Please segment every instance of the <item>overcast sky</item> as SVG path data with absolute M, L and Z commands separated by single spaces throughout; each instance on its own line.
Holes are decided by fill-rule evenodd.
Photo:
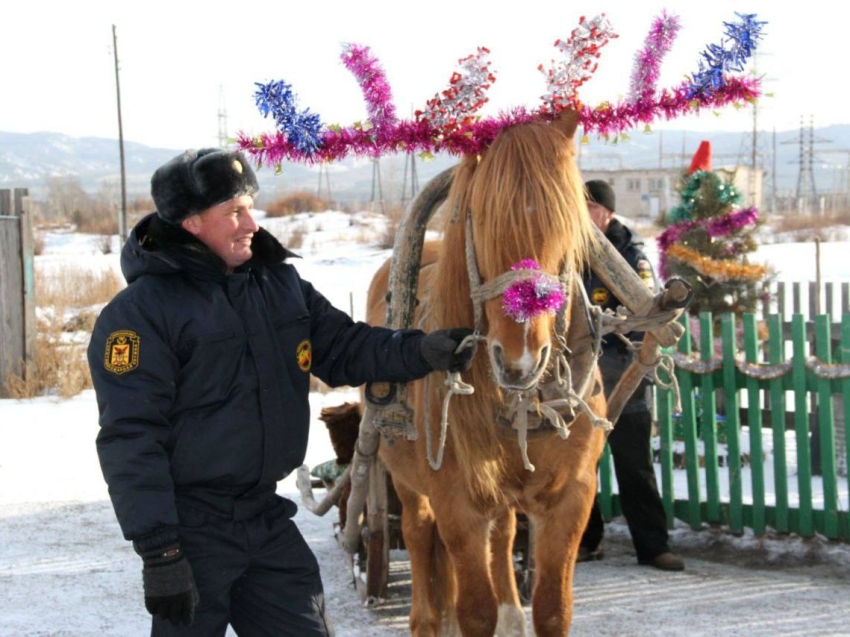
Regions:
M 668 0 L 613 0 L 603 3 L 527 0 L 508 2 L 504 10 L 489 2 L 457 0 L 426 0 L 418 3 L 378 0 L 309 2 L 269 1 L 218 3 L 173 0 L 49 2 L 15 2 L 2 9 L 0 130 L 10 132 L 56 131 L 74 136 L 118 137 L 111 25 L 117 26 L 123 120 L 125 139 L 159 147 L 178 148 L 216 145 L 222 96 L 230 135 L 237 131 L 258 132 L 272 128 L 258 116 L 252 98 L 254 83 L 280 78 L 292 84 L 303 106 L 321 114 L 324 123 L 350 124 L 365 117 L 366 112 L 357 82 L 338 60 L 342 42 L 369 45 L 385 69 L 399 114 L 406 117 L 446 85 L 458 59 L 486 45 L 497 76 L 484 115 L 512 106 L 537 106 L 546 86 L 536 67 L 559 57 L 553 41 L 569 37 L 580 16 L 605 12 L 620 36 L 603 49 L 596 76 L 581 88 L 580 99 L 589 104 L 618 99 L 628 92 L 632 63 L 655 17 L 665 9 L 680 16 L 682 30 L 663 67 L 660 87 L 675 86 L 696 69 L 700 52 L 723 36 L 723 22 L 735 20 L 735 12 L 756 14 L 768 23 L 755 68 L 774 97 L 762 99 L 757 116 L 760 129 L 794 130 L 813 116 L 815 126 L 850 122 L 845 105 L 846 82 L 841 77 L 848 10 L 843 4 L 812 0 L 803 5 L 762 0 Z M 662 127 L 692 130 L 751 130 L 752 109 L 743 112 L 725 111 L 718 117 L 710 113 Z

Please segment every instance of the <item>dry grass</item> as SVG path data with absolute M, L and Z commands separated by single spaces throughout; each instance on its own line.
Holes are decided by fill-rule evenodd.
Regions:
M 86 348 L 97 314 L 95 308 L 109 301 L 125 284 L 114 271 L 94 272 L 80 268 L 72 268 L 48 274 L 37 268 L 35 281 L 38 312 L 37 325 L 36 350 L 34 360 L 27 365 L 21 364 L 22 374 L 8 374 L 4 384 L 8 397 L 19 399 L 49 394 L 69 398 L 92 386 L 86 356 Z
M 19 399 L 39 396 L 49 394 L 69 398 L 92 386 L 90 374 L 85 355 L 85 345 L 80 343 L 61 344 L 61 332 L 47 332 L 40 329 L 37 338 L 34 363 L 27 365 L 24 375 L 8 374 L 5 385 L 7 395 L 11 398 Z
M 809 241 L 817 238 L 823 241 L 839 240 L 843 239 L 843 228 L 850 225 L 850 211 L 844 211 L 823 215 L 808 215 L 788 214 L 774 217 L 772 225 L 774 233 L 788 233 L 797 241 Z
M 388 208 L 386 212 L 387 222 L 385 230 L 383 234 L 379 239 L 378 244 L 378 248 L 387 249 L 393 248 L 397 231 L 404 214 L 404 209 L 400 207 Z
M 114 235 L 118 233 L 118 219 L 117 214 L 110 210 L 98 207 L 90 211 L 84 212 L 76 209 L 72 214 L 71 221 L 75 226 L 77 232 L 92 234 L 107 235 Z
M 302 224 L 298 224 L 286 229 L 278 229 L 274 231 L 274 235 L 282 245 L 291 250 L 297 250 L 303 247 L 305 240 L 309 234 L 307 228 Z
M 35 282 L 36 301 L 39 308 L 54 308 L 54 312 L 63 312 L 67 310 L 106 303 L 126 286 L 120 276 L 112 270 L 97 272 L 78 267 L 47 273 L 37 268 Z
M 33 251 L 34 255 L 41 255 L 45 248 L 45 238 L 43 232 L 35 232 L 33 240 Z
M 307 212 L 321 212 L 327 210 L 329 206 L 327 201 L 316 195 L 305 191 L 297 191 L 289 194 L 281 198 L 275 200 L 266 206 L 267 217 L 278 217 Z

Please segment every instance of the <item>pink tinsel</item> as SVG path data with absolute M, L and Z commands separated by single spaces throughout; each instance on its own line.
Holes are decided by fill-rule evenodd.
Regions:
M 556 278 L 541 271 L 541 266 L 535 261 L 531 259 L 524 259 L 510 267 L 512 271 L 530 270 L 539 271 L 510 285 L 504 292 L 502 308 L 505 315 L 520 323 L 526 322 L 543 313 L 556 314 L 567 300 L 561 282 Z
M 756 208 L 750 207 L 729 214 L 707 220 L 689 221 L 683 221 L 672 225 L 665 229 L 656 239 L 659 249 L 659 273 L 662 278 L 667 278 L 667 250 L 673 245 L 679 243 L 686 234 L 697 228 L 705 228 L 712 238 L 726 237 L 748 226 L 756 223 L 758 219 L 758 212 Z
M 384 72 L 377 59 L 373 56 L 369 47 L 352 44 L 345 44 L 341 57 L 344 64 L 355 76 L 362 89 L 367 106 L 370 121 L 374 127 L 383 133 L 396 123 L 395 108 L 392 102 L 391 91 Z
M 664 12 L 654 22 L 647 37 L 643 48 L 636 54 L 631 79 L 630 93 L 627 100 L 632 103 L 652 99 L 655 93 L 656 87 L 660 72 L 660 67 L 662 59 L 670 50 L 680 27 L 678 16 L 669 16 Z
M 316 142 L 306 151 L 279 131 L 253 136 L 239 133 L 238 147 L 250 154 L 259 165 L 279 165 L 286 160 L 310 164 L 339 160 L 349 155 L 374 156 L 397 152 L 438 153 L 461 155 L 480 154 L 487 149 L 503 128 L 532 122 L 549 123 L 565 108 L 575 109 L 584 132 L 607 138 L 659 119 L 672 119 L 704 109 L 716 109 L 731 104 L 744 105 L 760 96 L 760 79 L 741 75 L 725 77 L 716 87 L 694 94 L 692 82 L 686 81 L 676 88 L 657 91 L 658 64 L 671 43 L 678 27 L 676 19 L 664 15 L 656 21 L 636 62 L 639 68 L 632 76 L 632 93 L 627 101 L 604 102 L 595 107 L 580 105 L 575 90 L 593 73 L 600 48 L 615 36 L 604 14 L 590 20 L 583 18 L 568 41 L 555 43 L 569 58 L 546 72 L 549 91 L 542 106 L 535 110 L 519 108 L 486 119 L 478 118 L 476 113 L 487 100 L 485 91 L 495 79 L 486 56 L 489 52 L 483 47 L 475 54 L 460 61 L 461 69 L 452 76 L 449 88 L 434 97 L 413 120 L 397 120 L 384 73 L 367 47 L 348 44 L 343 54 L 344 63 L 356 76 L 364 92 L 372 126 L 328 127 L 318 133 Z

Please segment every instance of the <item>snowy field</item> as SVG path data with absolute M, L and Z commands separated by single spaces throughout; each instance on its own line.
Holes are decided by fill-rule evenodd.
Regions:
M 67 401 L 46 397 L 0 403 L 0 635 L 132 636 L 149 634 L 149 620 L 142 602 L 140 561 L 123 539 L 115 522 L 96 457 L 97 410 L 92 390 Z M 637 565 L 623 520 L 619 518 L 607 527 L 605 561 L 577 565 L 573 635 L 850 635 L 850 546 L 820 538 L 732 536 L 716 529 L 694 532 L 681 523 L 672 533 L 672 545 L 687 561 L 683 573 L 665 573 Z M 363 213 L 353 225 L 349 215 L 332 212 L 286 220 L 262 221 L 271 231 L 285 233 L 285 224 L 298 223 L 308 232 L 296 267 L 333 302 L 361 320 L 368 278 L 389 253 L 368 242 L 382 232 L 379 220 Z M 362 607 L 351 585 L 344 558 L 333 537 L 334 509 L 321 519 L 301 509 L 295 519 L 320 561 L 331 615 L 339 636 L 388 636 L 408 633 L 409 576 L 403 552 L 394 555 L 390 598 L 376 610 Z M 98 238 L 72 234 L 46 235 L 46 248 L 35 264 L 40 275 L 54 268 L 118 268 L 118 255 L 101 255 Z M 813 244 L 772 244 L 761 249 L 756 258 L 773 264 L 783 280 L 810 280 L 815 272 Z M 850 281 L 850 260 L 845 258 L 848 242 L 821 245 L 823 280 Z M 323 422 L 313 419 L 306 462 L 312 466 L 334 457 Z M 325 406 L 357 399 L 354 389 L 310 396 L 314 416 Z M 293 475 L 279 483 L 278 492 L 299 502 Z

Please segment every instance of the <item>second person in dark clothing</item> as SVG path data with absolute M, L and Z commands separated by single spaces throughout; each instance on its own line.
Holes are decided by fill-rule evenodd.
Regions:
M 669 549 L 665 512 L 658 489 L 652 461 L 650 445 L 652 422 L 648 399 L 649 383 L 645 379 L 629 400 L 608 439 L 618 483 L 620 504 L 628 525 L 639 563 L 665 570 L 683 570 L 684 562 Z M 655 279 L 652 267 L 642 249 L 642 242 L 624 225 L 613 216 L 616 206 L 615 194 L 609 184 L 599 179 L 586 182 L 588 210 L 595 224 L 651 290 L 655 290 Z M 603 339 L 600 363 L 606 396 L 611 392 L 630 363 L 632 355 L 623 341 L 611 334 Z M 578 561 L 601 560 L 604 523 L 596 501 L 580 546 Z M 592 304 L 614 311 L 621 303 L 592 271 L 587 273 L 584 283 Z M 632 333 L 627 336 L 633 341 L 642 340 L 642 333 Z

